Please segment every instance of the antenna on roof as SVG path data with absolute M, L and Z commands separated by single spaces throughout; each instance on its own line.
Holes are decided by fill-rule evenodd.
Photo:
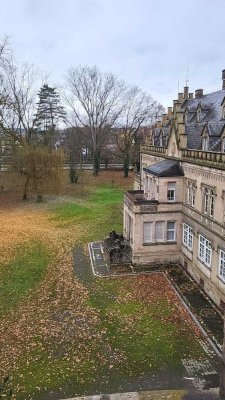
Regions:
M 179 78 L 178 80 L 178 94 L 179 92 Z
M 185 79 L 186 87 L 188 86 L 189 79 L 187 78 L 189 77 L 188 72 L 188 68 L 187 66 L 186 81 Z

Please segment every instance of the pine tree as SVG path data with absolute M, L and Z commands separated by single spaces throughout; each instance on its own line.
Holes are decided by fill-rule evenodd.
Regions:
M 37 105 L 37 112 L 35 115 L 35 125 L 38 135 L 38 140 L 46 146 L 51 148 L 55 147 L 56 133 L 57 128 L 59 121 L 65 119 L 65 112 L 63 107 L 60 103 L 60 97 L 55 88 L 51 87 L 46 84 L 44 84 L 41 88 L 38 94 L 39 98 Z

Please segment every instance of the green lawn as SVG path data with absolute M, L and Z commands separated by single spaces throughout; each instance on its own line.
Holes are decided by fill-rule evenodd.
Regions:
M 50 256 L 46 246 L 38 242 L 32 242 L 27 245 L 18 246 L 14 258 L 8 263 L 1 265 L 0 274 L 0 315 L 2 315 L 18 305 L 21 300 L 27 293 L 29 291 L 35 290 L 35 288 L 41 281 L 50 260 Z
M 102 185 L 92 189 L 86 197 L 78 198 L 68 198 L 68 201 L 47 209 L 48 220 L 60 229 L 63 245 L 56 248 L 54 254 L 49 244 L 41 242 L 31 242 L 18 247 L 12 260 L 1 268 L 0 279 L 0 313 L 5 316 L 9 310 L 18 310 L 24 299 L 30 296 L 32 307 L 29 311 L 29 322 L 37 326 L 26 326 L 26 320 L 20 334 L 24 334 L 24 348 L 19 350 L 15 368 L 6 371 L 11 377 L 11 384 L 16 393 L 16 400 L 32 399 L 39 400 L 48 399 L 50 391 L 55 391 L 55 399 L 78 395 L 147 389 L 149 383 L 155 376 L 163 381 L 163 373 L 179 376 L 183 375 L 182 358 L 200 358 L 204 356 L 194 331 L 193 325 L 186 314 L 178 310 L 174 294 L 163 276 L 97 279 L 93 278 L 84 285 L 76 279 L 76 268 L 80 269 L 79 276 L 90 268 L 87 250 L 87 242 L 102 239 L 113 229 L 122 232 L 122 211 L 123 189 Z M 63 260 L 67 253 L 70 255 L 73 248 L 64 249 L 66 240 L 72 237 L 86 254 L 71 264 L 70 258 Z M 49 275 L 49 283 L 45 281 L 45 297 L 35 299 L 36 288 L 41 284 L 50 260 L 55 267 Z M 15 314 L 14 321 L 15 325 L 20 323 Z M 7 356 L 6 365 L 11 365 Z M 74 266 L 75 276 L 71 273 Z M 13 351 L 9 355 L 14 358 Z

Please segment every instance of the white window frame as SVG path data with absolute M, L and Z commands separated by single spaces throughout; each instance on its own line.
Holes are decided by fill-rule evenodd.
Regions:
M 207 239 L 204 235 L 200 234 L 199 235 L 199 241 L 198 256 L 201 261 L 208 267 L 210 268 L 211 267 L 212 255 L 212 248 L 211 241 Z
M 225 251 L 221 249 L 220 248 L 219 257 L 219 263 L 218 268 L 219 272 L 219 276 L 225 283 Z
M 152 243 L 153 241 L 153 222 L 144 222 L 143 225 L 143 243 L 145 244 Z M 147 227 L 150 227 L 150 235 L 148 235 L 147 231 Z
M 168 182 L 167 185 L 167 201 L 170 202 L 175 202 L 176 200 L 176 182 Z M 173 196 L 172 194 L 173 192 Z
M 184 246 L 191 250 L 193 249 L 193 228 L 188 225 L 189 224 L 184 223 L 183 226 L 183 242 Z
M 174 221 L 167 221 L 167 230 L 166 235 L 167 235 L 166 237 L 168 242 L 172 242 L 176 241 L 176 222 Z M 172 239 L 168 239 L 168 234 L 170 233 L 173 232 L 173 237 Z M 168 226 L 171 222 L 172 223 L 174 224 L 173 228 L 168 228 Z
M 215 194 L 212 188 L 208 187 L 205 187 L 203 193 L 203 210 L 204 214 L 208 215 L 211 217 L 213 217 L 214 213 L 215 201 Z

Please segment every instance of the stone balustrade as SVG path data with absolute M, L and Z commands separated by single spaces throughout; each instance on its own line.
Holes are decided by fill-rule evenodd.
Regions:
M 220 167 L 225 168 L 225 153 L 219 152 L 205 151 L 201 150 L 189 149 L 183 149 L 182 151 L 181 149 L 182 159 L 192 160 L 197 162 L 214 164 L 219 164 Z
M 166 148 L 164 147 L 149 145 L 142 145 L 140 151 L 143 152 L 158 153 L 162 154 L 166 154 Z

